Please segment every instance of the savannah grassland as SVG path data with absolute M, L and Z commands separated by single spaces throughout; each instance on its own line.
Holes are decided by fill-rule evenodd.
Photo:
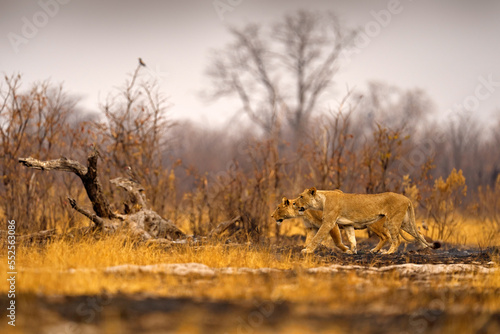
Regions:
M 59 237 L 44 243 L 19 242 L 16 249 L 16 327 L 7 326 L 6 307 L 1 309 L 0 333 L 311 333 L 500 333 L 500 276 L 498 251 L 500 244 L 500 123 L 493 119 L 486 128 L 467 114 L 454 113 L 445 123 L 433 123 L 430 97 L 418 89 L 405 89 L 374 83 L 368 91 L 348 91 L 331 110 L 294 108 L 296 96 L 266 97 L 286 90 L 266 84 L 262 93 L 247 86 L 256 109 L 264 113 L 247 124 L 234 122 L 228 128 L 210 129 L 191 122 L 178 122 L 169 116 L 170 101 L 155 80 L 147 76 L 139 63 L 119 88 L 113 89 L 98 112 L 82 116 L 77 99 L 63 88 L 48 81 L 24 84 L 22 74 L 5 75 L 0 85 L 0 239 L 0 272 L 8 273 L 5 234 L 8 220 L 15 219 L 18 236 L 55 228 Z M 444 242 L 443 249 L 404 252 L 402 245 L 397 255 L 367 255 L 374 242 L 364 231 L 358 231 L 359 255 L 344 255 L 334 251 L 330 242 L 314 255 L 301 256 L 302 241 L 292 236 L 306 233 L 299 220 L 287 221 L 279 229 L 269 216 L 284 195 L 291 198 L 312 185 L 320 189 L 340 189 L 347 193 L 398 192 L 412 199 L 421 233 Z M 141 183 L 150 208 L 194 238 L 167 245 L 145 244 L 118 234 L 69 238 L 67 232 L 91 224 L 69 205 L 68 196 L 90 212 L 92 205 L 80 180 L 71 173 L 31 169 L 21 166 L 18 159 L 30 157 L 44 161 L 67 158 L 85 164 L 90 150 L 100 153 L 96 169 L 111 210 L 124 215 L 126 196 L 110 182 L 113 178 L 128 177 L 124 170 L 134 171 L 132 178 Z M 212 67 L 214 95 L 238 91 L 239 85 L 228 90 L 223 74 L 264 68 L 246 61 L 227 70 Z M 205 271 L 109 271 L 110 267 L 126 265 L 148 266 L 174 263 L 204 265 Z M 211 240 L 202 238 L 220 223 L 240 218 L 232 234 Z M 437 264 L 442 273 L 399 271 L 394 264 Z M 318 73 L 319 84 L 327 93 L 334 73 L 310 67 L 308 73 Z M 250 59 L 249 54 L 230 55 L 251 49 L 231 46 L 217 54 L 235 59 Z M 299 13 L 291 18 L 320 29 L 314 16 Z M 6 305 L 8 286 L 0 285 L 2 305 Z M 340 265 L 347 270 L 329 270 L 330 265 Z M 468 265 L 462 269 L 454 269 L 450 263 Z M 284 65 L 286 74 L 297 74 Z
M 32 332 L 43 333 L 73 332 L 78 333 L 132 333 L 142 331 L 153 333 L 164 331 L 194 333 L 212 332 L 251 333 L 357 332 L 462 333 L 476 332 L 495 333 L 499 330 L 500 298 L 500 271 L 498 267 L 498 256 L 491 251 L 492 247 L 500 245 L 500 240 L 498 235 L 487 240 L 491 258 L 496 264 L 481 264 L 496 269 L 487 274 L 473 271 L 455 274 L 421 275 L 401 275 L 396 271 L 369 274 L 364 269 L 335 273 L 311 273 L 306 270 L 335 264 L 335 260 L 316 255 L 303 257 L 294 247 L 278 248 L 274 245 L 230 244 L 215 240 L 196 244 L 179 244 L 164 246 L 135 243 L 117 235 L 97 240 L 90 237 L 79 240 L 57 240 L 44 245 L 22 244 L 17 247 L 18 278 L 16 283 L 18 307 L 17 328 L 7 327 L 5 320 L 0 325 L 1 332 L 18 333 Z M 209 276 L 194 272 L 186 275 L 155 272 L 105 273 L 104 268 L 126 264 L 150 265 L 164 263 L 200 263 L 212 268 L 276 268 L 282 271 L 235 274 L 219 273 Z M 461 233 L 447 243 L 468 239 L 468 244 L 460 247 L 472 248 L 485 243 L 481 238 L 480 225 L 464 223 Z M 373 258 L 373 266 L 389 265 L 394 257 L 381 255 Z M 7 273 L 7 261 L 3 247 L 0 268 Z M 367 232 L 360 232 L 357 237 L 362 247 Z M 298 228 L 294 222 L 290 221 L 290 232 Z M 2 295 L 6 295 L 6 285 L 2 285 Z M 428 257 L 435 256 L 429 251 Z M 402 252 L 397 257 L 406 256 Z

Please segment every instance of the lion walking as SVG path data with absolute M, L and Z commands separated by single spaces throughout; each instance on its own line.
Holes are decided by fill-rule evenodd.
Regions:
M 320 191 L 313 187 L 302 192 L 292 205 L 300 211 L 305 211 L 306 209 L 323 210 L 323 222 L 317 233 L 302 252 L 307 253 L 312 253 L 330 230 L 337 225 L 352 226 L 356 229 L 365 228 L 385 218 L 384 228 L 386 228 L 390 238 L 391 245 L 386 254 L 391 254 L 396 252 L 401 242 L 400 235 L 401 230 L 405 231 L 417 240 L 422 247 L 439 248 L 439 243 L 430 244 L 419 232 L 416 227 L 414 209 L 410 199 L 403 195 L 390 192 L 378 194 L 347 194 L 337 190 L 333 191 Z

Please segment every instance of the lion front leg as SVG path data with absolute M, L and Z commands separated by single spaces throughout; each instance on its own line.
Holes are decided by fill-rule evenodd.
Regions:
M 347 247 L 342 243 L 340 231 L 337 223 L 336 226 L 329 232 L 332 239 L 335 245 L 343 252 L 350 252 L 348 247 Z
M 306 228 L 306 237 L 305 244 L 306 246 L 310 243 L 313 238 L 317 233 L 318 232 L 318 228 L 310 227 L 311 228 Z
M 350 245 L 350 249 L 352 254 L 357 254 L 357 245 L 355 235 L 355 231 L 353 226 L 345 226 L 344 229 Z
M 329 232 L 336 226 L 336 218 L 335 220 L 331 220 L 328 222 L 323 222 L 322 226 L 321 226 L 316 234 L 312 239 L 301 252 L 304 254 L 309 254 L 314 252 L 318 246 L 324 239 Z

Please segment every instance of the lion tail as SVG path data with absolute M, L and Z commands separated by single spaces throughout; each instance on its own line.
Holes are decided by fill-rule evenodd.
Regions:
M 414 209 L 412 202 L 410 200 L 409 208 L 408 206 L 409 220 L 409 227 L 413 233 L 409 233 L 413 236 L 424 246 L 434 249 L 437 249 L 441 247 L 441 243 L 439 242 L 433 242 L 432 244 L 426 241 L 424 237 L 419 233 L 416 227 L 416 223 Z M 405 240 L 407 239 L 403 237 Z

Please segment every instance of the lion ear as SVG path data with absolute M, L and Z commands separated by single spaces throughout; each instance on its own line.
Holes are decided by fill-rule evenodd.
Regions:
M 309 189 L 309 192 L 313 197 L 316 193 L 317 189 L 314 187 L 313 187 Z
M 282 198 L 282 203 L 284 206 L 288 206 L 289 204 L 289 200 L 285 197 Z

